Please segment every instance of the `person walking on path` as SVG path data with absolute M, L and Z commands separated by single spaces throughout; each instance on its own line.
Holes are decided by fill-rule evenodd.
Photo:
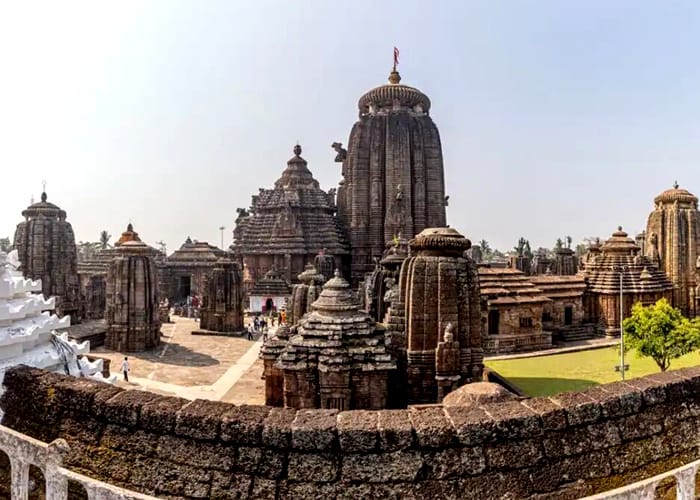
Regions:
M 250 325 L 247 330 L 247 340 L 253 340 L 253 337 Z
M 128 360 L 129 359 L 125 356 L 121 366 L 121 367 L 124 379 L 124 381 L 129 382 L 128 376 L 128 372 L 130 371 Z

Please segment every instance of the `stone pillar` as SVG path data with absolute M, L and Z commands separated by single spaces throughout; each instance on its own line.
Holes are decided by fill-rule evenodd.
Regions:
M 204 287 L 203 302 L 201 313 L 200 327 L 206 330 L 222 332 L 235 332 L 244 330 L 243 311 L 243 281 L 242 274 L 237 264 L 231 260 L 221 258 L 211 272 Z

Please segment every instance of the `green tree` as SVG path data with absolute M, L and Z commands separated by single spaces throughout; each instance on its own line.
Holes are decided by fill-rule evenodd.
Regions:
M 680 310 L 672 307 L 666 299 L 661 299 L 654 304 L 646 307 L 639 303 L 634 305 L 630 316 L 623 321 L 624 338 L 626 350 L 635 349 L 639 356 L 652 358 L 662 372 L 669 368 L 671 361 L 700 348 L 700 319 L 691 320 L 683 316 Z

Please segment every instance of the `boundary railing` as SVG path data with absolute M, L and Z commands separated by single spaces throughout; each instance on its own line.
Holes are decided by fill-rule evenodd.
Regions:
M 27 500 L 29 492 L 29 472 L 31 465 L 35 466 L 41 470 L 45 479 L 47 500 L 68 500 L 68 481 L 74 481 L 82 485 L 86 492 L 89 500 L 156 500 L 155 497 L 134 492 L 111 485 L 88 477 L 69 470 L 62 467 L 64 454 L 70 449 L 65 439 L 58 439 L 48 444 L 0 425 L 0 449 L 9 457 L 11 468 L 11 500 Z

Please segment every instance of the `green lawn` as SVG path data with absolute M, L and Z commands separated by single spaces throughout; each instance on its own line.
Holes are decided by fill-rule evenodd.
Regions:
M 620 374 L 614 371 L 615 365 L 619 365 L 619 355 L 616 346 L 577 352 L 528 358 L 492 361 L 486 360 L 485 364 L 513 383 L 530 396 L 544 396 L 566 391 L 578 391 L 596 385 L 620 380 Z M 625 362 L 631 366 L 625 378 L 635 378 L 654 373 L 659 373 L 659 369 L 650 358 L 638 358 L 634 350 L 626 353 Z M 700 365 L 700 353 L 695 352 L 673 361 L 670 370 L 686 367 Z

